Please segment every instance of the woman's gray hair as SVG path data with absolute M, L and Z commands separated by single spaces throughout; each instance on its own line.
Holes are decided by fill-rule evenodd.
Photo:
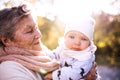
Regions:
M 21 5 L 17 7 L 5 8 L 1 10 L 0 11 L 0 46 L 3 45 L 1 40 L 1 36 L 2 37 L 12 40 L 14 39 L 14 34 L 16 30 L 16 26 L 19 22 L 21 20 L 26 16 L 30 14 L 30 10 L 27 9 L 27 5 L 23 4 L 24 5 Z

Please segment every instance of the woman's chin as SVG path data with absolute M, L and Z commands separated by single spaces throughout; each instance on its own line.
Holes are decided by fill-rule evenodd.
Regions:
M 32 49 L 39 51 L 41 51 L 42 50 L 41 45 L 34 45 L 36 46 Z

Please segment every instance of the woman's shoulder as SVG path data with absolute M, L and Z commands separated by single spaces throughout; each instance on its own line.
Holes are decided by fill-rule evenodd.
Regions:
M 23 66 L 17 62 L 13 61 L 5 61 L 1 63 L 0 66 L 0 72 L 3 68 L 4 71 L 4 67 L 6 69 L 13 69 L 11 68 L 15 69 L 18 68 L 16 69 L 20 68 L 24 67 Z
M 0 66 L 0 75 L 3 74 L 13 74 L 20 73 L 20 71 L 24 71 L 25 70 L 24 66 L 23 66 L 20 64 L 14 61 L 5 61 L 1 63 Z
M 0 66 L 3 65 L 12 64 L 20 64 L 18 62 L 12 61 L 5 61 L 1 63 L 0 62 Z M 10 66 L 11 66 L 12 65 L 10 65 Z
M 36 78 L 32 76 L 30 76 L 35 74 L 30 70 L 29 70 L 20 64 L 14 61 L 5 61 L 1 63 L 0 66 L 0 80 L 33 80 Z
M 21 65 L 20 64 L 14 61 L 5 61 L 0 64 L 0 69 L 7 68 L 17 67 Z

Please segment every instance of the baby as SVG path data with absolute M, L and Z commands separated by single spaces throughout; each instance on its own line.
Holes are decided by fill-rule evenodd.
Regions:
M 90 71 L 93 64 L 95 60 L 95 54 L 94 54 L 96 50 L 96 46 L 95 46 L 93 41 L 94 27 L 94 23 L 95 23 L 93 19 L 94 18 L 88 17 L 84 17 L 77 21 L 74 21 L 66 26 L 65 31 L 63 38 L 62 37 L 59 41 L 59 45 L 54 51 L 53 49 L 54 54 L 55 55 L 50 57 L 56 59 L 59 61 L 60 61 L 60 68 L 54 71 L 53 70 L 52 76 L 53 80 L 79 80 L 83 79 L 86 74 Z M 96 73 L 97 77 L 96 80 L 100 80 L 100 78 L 98 74 Z

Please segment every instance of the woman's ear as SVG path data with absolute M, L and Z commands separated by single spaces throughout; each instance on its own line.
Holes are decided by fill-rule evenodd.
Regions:
M 2 37 L 1 39 L 2 43 L 6 46 L 10 46 L 12 42 L 10 41 L 12 40 Z

